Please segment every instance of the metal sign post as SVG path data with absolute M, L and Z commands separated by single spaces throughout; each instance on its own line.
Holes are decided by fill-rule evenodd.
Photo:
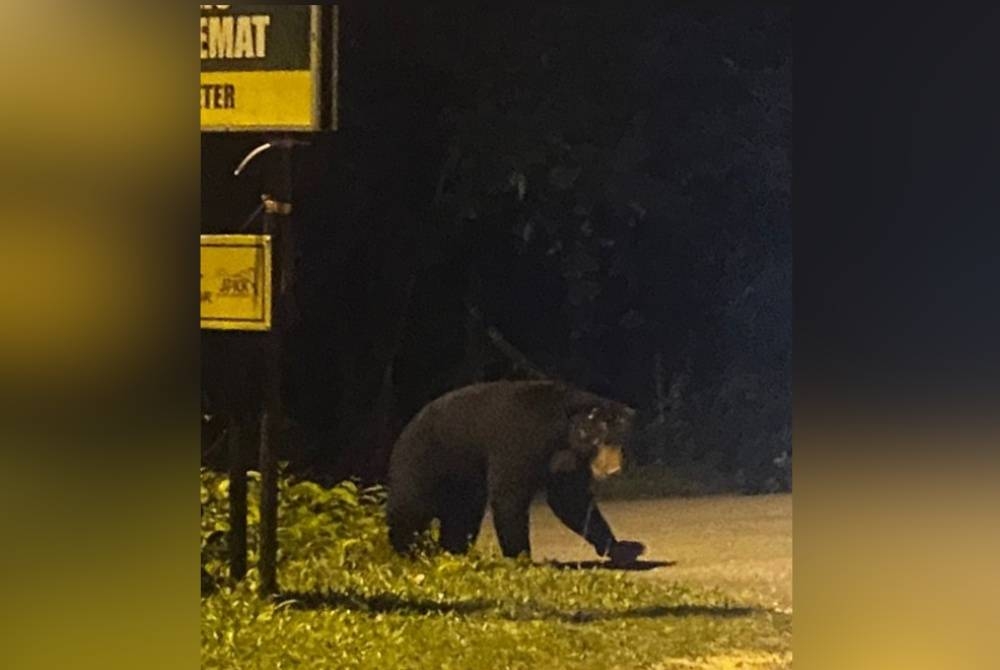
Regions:
M 266 235 L 201 235 L 201 260 L 200 297 L 202 329 L 236 331 L 269 331 L 272 326 L 272 260 L 271 237 Z M 229 487 L 229 536 L 228 541 L 230 578 L 235 581 L 243 580 L 247 570 L 247 473 L 242 440 L 248 434 L 235 413 L 228 411 L 227 452 Z
M 291 151 L 296 142 L 286 138 L 283 142 L 270 144 L 279 147 L 279 157 L 271 180 L 274 185 L 273 193 L 262 196 L 264 201 L 264 232 L 275 238 L 279 258 L 275 290 L 275 311 L 272 328 L 269 334 L 266 361 L 266 389 L 260 428 L 259 463 L 261 475 L 260 523 L 260 590 L 262 595 L 272 595 L 278 591 L 277 572 L 278 468 L 276 436 L 281 434 L 283 416 L 281 401 L 283 335 L 289 324 L 289 304 L 293 270 L 291 261 L 294 256 L 294 242 L 291 224 L 292 202 L 292 174 Z
M 202 132 L 311 132 L 337 129 L 338 7 L 322 5 L 201 5 L 200 30 L 201 66 L 200 99 Z M 277 443 L 283 423 L 281 396 L 283 338 L 294 310 L 290 304 L 295 244 L 291 227 L 292 149 L 305 143 L 286 135 L 251 150 L 234 171 L 236 177 L 259 156 L 276 148 L 278 161 L 268 161 L 264 176 L 270 192 L 263 196 L 263 235 L 202 235 L 202 274 L 201 297 L 202 329 L 262 331 L 265 383 L 260 419 L 259 465 L 261 474 L 259 572 L 261 596 L 277 593 L 278 462 Z M 231 414 L 229 445 L 230 511 L 230 576 L 239 581 L 246 573 L 247 485 L 241 438 L 247 432 Z M 276 273 L 271 272 L 273 245 Z
M 241 580 L 246 576 L 247 565 L 247 475 L 242 452 L 242 430 L 239 421 L 234 417 L 228 421 L 227 435 L 228 467 L 229 487 L 228 492 L 230 529 L 228 547 L 230 570 L 230 578 L 235 581 Z

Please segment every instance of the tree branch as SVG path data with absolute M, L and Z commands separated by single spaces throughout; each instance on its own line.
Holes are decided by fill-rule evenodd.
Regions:
M 534 364 L 521 352 L 506 340 L 496 328 L 486 325 L 480 313 L 475 307 L 469 307 L 469 313 L 481 323 L 492 344 L 514 364 L 515 368 L 523 371 L 533 378 L 543 380 L 549 380 L 553 378 Z
M 443 196 L 444 190 L 448 180 L 452 175 L 457 167 L 462 155 L 461 147 L 453 146 L 449 153 L 448 157 L 441 169 L 438 179 L 433 200 L 433 206 L 439 205 Z

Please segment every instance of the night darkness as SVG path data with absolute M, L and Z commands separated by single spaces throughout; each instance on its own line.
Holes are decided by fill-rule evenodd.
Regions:
M 525 356 L 532 369 L 637 406 L 641 430 L 629 454 L 634 463 L 661 463 L 719 487 L 757 491 L 789 488 L 788 471 L 774 462 L 791 449 L 791 12 L 756 9 L 706 11 L 655 2 L 593 8 L 567 3 L 481 9 L 464 3 L 425 2 L 409 8 L 366 2 L 343 2 L 341 6 L 340 130 L 311 138 L 313 145 L 295 155 L 295 197 L 299 252 L 294 295 L 299 314 L 286 348 L 284 397 L 290 420 L 284 454 L 293 468 L 323 479 L 353 475 L 378 480 L 395 433 L 420 406 L 449 388 L 484 379 L 519 378 L 531 374 L 495 344 L 497 336 Z M 202 135 L 202 232 L 237 232 L 257 204 L 263 178 L 258 167 L 235 179 L 231 169 L 262 137 Z M 203 389 L 209 413 L 246 412 L 256 403 L 255 337 L 202 331 Z

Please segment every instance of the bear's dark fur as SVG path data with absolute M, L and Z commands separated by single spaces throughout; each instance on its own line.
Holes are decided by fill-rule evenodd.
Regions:
M 591 491 L 592 474 L 614 474 L 621 466 L 621 449 L 631 430 L 635 412 L 625 405 L 557 382 L 502 381 L 472 385 L 446 394 L 424 407 L 405 428 L 392 450 L 389 472 L 388 520 L 391 543 L 399 553 L 408 552 L 418 534 L 427 529 L 434 518 L 440 519 L 440 543 L 445 550 L 463 554 L 476 539 L 489 500 L 501 549 L 507 557 L 529 554 L 529 506 L 536 492 L 545 488 L 549 505 L 561 521 L 592 544 L 599 555 L 629 562 L 644 550 L 640 543 L 618 542 L 595 504 Z

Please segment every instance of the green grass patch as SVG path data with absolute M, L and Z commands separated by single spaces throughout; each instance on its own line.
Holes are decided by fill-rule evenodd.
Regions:
M 236 587 L 225 583 L 226 481 L 216 474 L 202 472 L 202 564 L 217 586 L 202 599 L 202 667 L 246 670 L 286 668 L 491 668 L 638 668 L 719 667 L 742 662 L 742 667 L 790 667 L 791 619 L 788 615 L 741 606 L 720 593 L 632 578 L 622 571 L 561 569 L 479 553 L 457 558 L 428 549 L 414 561 L 396 556 L 386 540 L 382 490 L 360 489 L 349 481 L 329 489 L 284 478 L 281 483 L 279 579 L 283 592 L 272 601 L 261 601 L 255 596 L 256 574 L 252 569 L 246 581 Z M 251 481 L 250 542 L 255 547 L 257 529 L 256 482 Z

